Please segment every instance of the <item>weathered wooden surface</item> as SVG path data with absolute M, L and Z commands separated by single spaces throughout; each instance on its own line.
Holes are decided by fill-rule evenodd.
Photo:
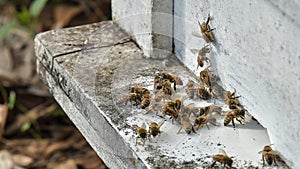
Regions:
M 269 142 L 265 129 L 255 122 L 250 120 L 246 126 L 239 126 L 234 130 L 230 127 L 221 126 L 201 129 L 195 134 L 188 135 L 184 132 L 176 134 L 180 127 L 177 123 L 172 124 L 168 117 L 161 129 L 163 134 L 158 138 L 154 138 L 151 142 L 147 140 L 145 146 L 135 145 L 135 134 L 132 125 L 136 124 L 140 126 L 143 122 L 148 123 L 152 121 L 158 122 L 163 119 L 153 113 L 143 114 L 145 111 L 129 105 L 125 106 L 118 103 L 121 97 L 128 92 L 128 88 L 133 85 L 138 85 L 146 87 L 152 92 L 153 84 L 153 79 L 157 71 L 165 71 L 181 76 L 185 85 L 190 78 L 196 81 L 196 77 L 172 55 L 164 60 L 155 60 L 144 57 L 142 52 L 118 26 L 112 22 L 103 22 L 94 24 L 66 29 L 52 31 L 39 34 L 35 39 L 35 48 L 39 72 L 47 83 L 53 95 L 93 148 L 103 160 L 109 168 L 202 168 L 211 165 L 211 155 L 218 153 L 218 148 L 225 148 L 228 154 L 235 156 L 234 167 L 248 167 L 259 166 L 260 155 L 256 153 Z M 213 104 L 212 100 L 208 102 L 198 99 L 197 106 L 205 106 Z M 182 97 L 183 86 L 178 86 L 177 97 Z M 187 100 L 184 105 L 190 104 L 194 100 Z M 217 120 L 222 124 L 223 116 Z M 217 100 L 218 105 L 223 103 Z

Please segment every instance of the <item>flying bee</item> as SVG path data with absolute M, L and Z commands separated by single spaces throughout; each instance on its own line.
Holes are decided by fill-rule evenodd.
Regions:
M 204 100 L 208 100 L 211 99 L 212 96 L 211 95 L 205 88 L 204 86 L 200 86 L 197 90 L 197 93 L 198 97 Z
M 196 87 L 195 86 L 195 82 L 191 80 L 190 79 L 186 85 L 185 91 L 186 91 L 187 95 L 186 99 L 187 98 L 193 99 L 195 95 Z
M 199 21 L 198 20 L 198 24 L 199 24 L 203 39 L 208 43 L 215 43 L 215 39 L 214 35 L 212 31 L 216 29 L 215 28 L 211 29 L 210 25 L 209 27 L 209 22 L 211 18 L 209 14 L 207 20 L 207 21 L 202 23 L 201 25 Z
M 167 115 L 171 116 L 172 121 L 172 125 L 175 119 L 176 120 L 179 114 L 182 102 L 181 99 L 177 98 L 178 99 L 170 100 L 166 102 L 165 103 L 162 109 L 162 113 L 164 116 Z
M 156 136 L 161 134 L 160 127 L 164 124 L 165 120 L 160 121 L 158 124 L 155 122 L 151 122 L 149 125 L 149 131 L 148 131 L 150 136 L 155 137 L 156 137 Z
M 141 127 L 137 126 L 138 125 L 133 125 L 133 126 L 137 131 L 136 144 L 137 146 L 137 142 L 139 138 L 140 140 L 141 138 L 142 142 L 143 147 L 147 138 L 147 132 L 146 125 L 144 122 Z
M 215 163 L 218 162 L 224 165 L 224 169 L 225 168 L 227 164 L 231 169 L 233 162 L 233 161 L 231 157 L 229 157 L 223 149 L 220 149 L 220 154 L 217 154 L 212 156 L 213 162 L 211 166 L 211 168 L 215 166 L 213 165 L 217 164 Z
M 174 85 L 173 87 L 175 91 L 176 89 L 176 85 L 183 85 L 183 83 L 180 77 L 174 75 L 164 72 L 162 74 L 162 79 L 166 79 L 170 81 L 170 82 L 175 84 Z
M 204 125 L 207 125 L 205 126 L 209 129 L 208 123 L 213 125 L 215 126 L 219 126 L 217 122 L 216 118 L 212 117 L 209 113 L 208 115 L 203 114 L 203 115 L 197 117 L 194 122 L 194 127 L 195 125 L 197 130 Z
M 276 160 L 277 156 L 278 158 L 278 153 L 271 148 L 271 145 L 266 145 L 268 146 L 264 146 L 263 150 L 262 150 L 257 153 L 262 154 L 263 166 L 265 166 L 265 161 L 267 161 L 267 163 L 271 166 L 273 163 L 273 161 L 275 165 L 277 165 Z
M 210 89 L 210 93 L 211 91 L 211 87 L 213 86 L 211 86 L 210 71 L 209 72 L 208 68 L 206 68 L 200 72 L 200 80 L 204 85 Z
M 235 96 L 236 91 L 235 90 L 232 94 L 230 91 L 226 91 L 225 97 L 227 105 L 228 105 L 230 109 L 238 109 L 238 107 L 242 107 L 243 109 L 243 106 L 239 103 L 238 98 L 242 97 L 240 96 Z
M 227 113 L 224 119 L 224 126 L 226 126 L 231 122 L 233 126 L 234 129 L 235 127 L 234 119 L 235 119 L 239 122 L 241 123 L 239 124 L 244 124 L 241 122 L 245 120 L 245 114 L 246 110 L 244 109 L 235 109 Z
M 198 65 L 197 68 L 197 70 L 199 66 L 202 67 L 203 67 L 204 63 L 204 61 L 208 62 L 209 60 L 209 58 L 205 55 L 211 51 L 211 48 L 207 46 L 210 46 L 208 45 L 205 46 L 199 50 L 195 49 L 191 49 L 191 52 L 195 54 L 196 53 L 198 53 L 197 60 Z
M 190 116 L 184 115 L 181 117 L 181 126 L 177 133 L 178 135 L 182 129 L 183 128 L 186 132 L 188 134 L 192 133 L 190 132 L 196 133 L 196 132 L 193 125 L 190 120 L 189 117 Z

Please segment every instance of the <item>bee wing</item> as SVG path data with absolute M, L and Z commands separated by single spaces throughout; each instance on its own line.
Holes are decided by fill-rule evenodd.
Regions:
M 164 124 L 165 120 L 163 120 L 158 123 L 158 128 L 159 128 Z
M 146 128 L 146 125 L 144 121 L 141 127 L 142 128 Z
M 186 106 L 188 107 L 195 107 L 196 104 L 195 103 L 191 103 Z
M 195 37 L 200 38 L 202 38 L 202 34 L 201 36 L 198 32 L 192 31 L 192 35 Z
M 199 54 L 197 53 L 201 50 L 197 49 L 190 49 L 190 51 L 194 54 Z
M 220 148 L 219 151 L 221 153 L 224 155 L 228 156 L 224 149 Z

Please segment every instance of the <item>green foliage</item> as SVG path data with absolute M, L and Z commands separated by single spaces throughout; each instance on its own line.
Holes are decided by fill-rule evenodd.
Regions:
M 60 108 L 55 109 L 52 113 L 51 112 L 52 116 L 56 117 L 57 116 L 65 116 L 65 112 Z
M 21 126 L 21 131 L 23 132 L 28 131 L 31 127 L 31 123 L 27 122 L 25 123 Z
M 3 40 L 7 35 L 10 31 L 16 27 L 16 23 L 14 22 L 10 22 L 12 23 L 8 23 L 0 27 L 0 40 Z
M 40 14 L 45 5 L 46 5 L 47 1 L 48 0 L 34 0 L 31 4 L 29 10 L 30 16 L 34 17 L 38 17 Z
M 16 93 L 14 91 L 10 91 L 9 95 L 8 104 L 8 109 L 11 110 L 13 109 L 16 101 Z

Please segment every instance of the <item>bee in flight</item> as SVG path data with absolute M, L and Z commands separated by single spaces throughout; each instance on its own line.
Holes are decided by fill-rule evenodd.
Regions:
M 196 84 L 193 80 L 189 80 L 186 85 L 185 90 L 187 95 L 186 98 L 194 99 L 196 88 Z
M 239 122 L 241 123 L 239 124 L 243 124 L 242 121 L 245 121 L 245 114 L 246 110 L 244 109 L 235 109 L 231 111 L 226 113 L 226 115 L 224 119 L 224 126 L 226 126 L 231 122 L 233 126 L 233 128 L 235 128 L 235 124 L 234 119 L 235 119 Z
M 262 154 L 263 166 L 265 166 L 265 161 L 271 166 L 273 163 L 273 161 L 275 165 L 277 165 L 276 160 L 277 156 L 278 158 L 278 153 L 271 148 L 271 145 L 268 145 L 264 146 L 263 150 L 262 150 L 257 153 Z
M 232 167 L 233 162 L 232 157 L 229 157 L 223 149 L 220 149 L 220 154 L 217 154 L 212 156 L 213 162 L 211 166 L 211 168 L 215 166 L 213 165 L 217 164 L 215 163 L 218 162 L 224 165 L 224 169 L 226 166 L 226 165 L 230 167 L 231 169 Z
M 209 45 L 207 45 L 205 46 L 199 50 L 195 49 L 191 49 L 191 52 L 195 54 L 197 53 L 198 54 L 197 59 L 197 64 L 198 62 L 197 70 L 199 66 L 202 67 L 204 66 L 204 61 L 208 62 L 209 60 L 209 58 L 205 55 L 211 51 L 211 47 L 210 49 Z

